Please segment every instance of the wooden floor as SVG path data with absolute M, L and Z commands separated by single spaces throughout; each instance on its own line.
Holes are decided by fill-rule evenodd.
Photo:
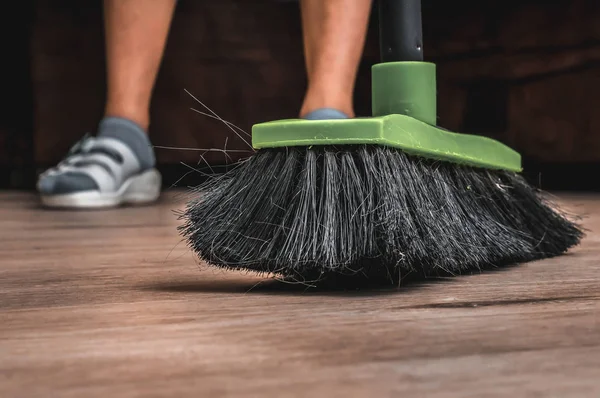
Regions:
M 567 256 L 495 272 L 410 285 L 387 291 L 328 293 L 308 291 L 241 274 L 219 272 L 198 264 L 179 238 L 174 210 L 181 207 L 185 197 L 169 195 L 157 206 L 105 211 L 81 212 L 44 211 L 38 208 L 34 195 L 3 192 L 0 197 L 0 397 L 219 397 L 223 396 L 280 397 L 600 397 L 600 233 L 600 196 L 573 195 L 565 199 L 571 208 L 588 216 L 585 222 L 590 231 L 583 244 Z

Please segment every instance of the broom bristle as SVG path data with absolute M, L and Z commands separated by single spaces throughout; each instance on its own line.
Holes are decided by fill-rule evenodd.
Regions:
M 383 278 L 399 273 L 415 272 L 424 275 L 444 273 L 459 274 L 484 268 L 522 262 L 559 255 L 579 242 L 583 234 L 579 226 L 563 215 L 517 173 L 480 169 L 415 157 L 388 147 L 362 145 L 337 147 L 298 147 L 260 150 L 231 172 L 209 181 L 198 188 L 197 198 L 190 202 L 182 215 L 184 222 L 180 229 L 192 249 L 207 263 L 221 267 L 271 273 L 298 280 L 333 274 L 360 274 Z

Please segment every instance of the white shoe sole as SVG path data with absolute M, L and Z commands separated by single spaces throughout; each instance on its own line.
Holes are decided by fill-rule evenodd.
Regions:
M 86 209 L 115 207 L 123 205 L 140 205 L 150 203 L 156 201 L 160 195 L 162 179 L 160 173 L 154 168 L 135 176 L 131 177 L 125 181 L 117 192 L 103 193 L 96 191 L 90 191 L 78 192 L 70 194 L 54 195 L 41 195 L 42 204 L 47 207 L 58 208 L 82 208 Z

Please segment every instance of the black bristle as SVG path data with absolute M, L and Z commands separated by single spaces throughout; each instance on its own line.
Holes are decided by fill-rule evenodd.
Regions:
M 190 202 L 182 215 L 184 223 L 180 228 L 192 249 L 207 263 L 220 267 L 276 274 L 297 280 L 314 279 L 333 274 L 358 275 L 382 279 L 411 272 L 426 275 L 444 273 L 459 274 L 494 266 L 506 265 L 559 255 L 578 243 L 583 235 L 579 226 L 563 215 L 517 173 L 482 169 L 423 159 L 387 147 L 364 145 L 336 147 L 298 147 L 260 150 L 229 173 L 211 180 L 198 188 L 197 198 Z

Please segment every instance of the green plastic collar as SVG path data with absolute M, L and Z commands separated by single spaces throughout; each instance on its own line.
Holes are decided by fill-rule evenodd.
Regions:
M 420 62 L 391 62 L 378 64 L 372 66 L 372 116 L 383 116 L 393 114 L 401 114 L 410 116 L 435 126 L 437 122 L 437 108 L 436 67 L 434 63 Z

